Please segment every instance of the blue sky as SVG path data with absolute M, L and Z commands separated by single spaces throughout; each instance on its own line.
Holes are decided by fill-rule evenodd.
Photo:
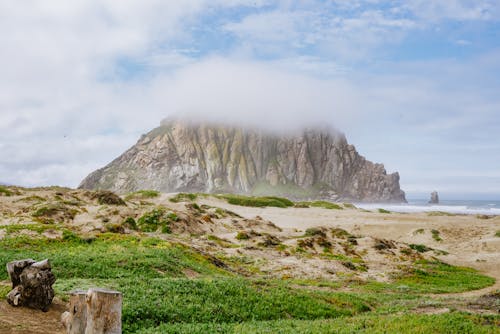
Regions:
M 389 172 L 400 171 L 402 188 L 412 197 L 427 197 L 432 190 L 438 190 L 444 198 L 500 198 L 500 1 L 486 0 L 398 1 L 364 0 L 330 0 L 277 1 L 263 0 L 106 1 L 86 0 L 41 2 L 34 1 L 5 1 L 0 3 L 0 154 L 0 182 L 29 186 L 56 184 L 75 187 L 89 172 L 104 165 L 135 143 L 139 136 L 157 125 L 164 117 L 180 114 L 278 128 L 295 128 L 305 124 L 330 123 L 346 133 L 348 139 L 369 160 L 384 163 Z

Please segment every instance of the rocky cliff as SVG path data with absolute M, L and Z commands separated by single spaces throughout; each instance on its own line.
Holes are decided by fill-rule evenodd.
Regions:
M 387 174 L 383 165 L 370 162 L 358 154 L 354 146 L 348 144 L 344 135 L 332 129 L 309 129 L 295 134 L 279 135 L 257 130 L 180 121 L 163 121 L 161 126 L 142 136 L 136 144 L 108 165 L 92 173 L 82 181 L 80 188 L 93 189 L 107 189 L 122 193 L 143 189 L 153 189 L 165 192 L 222 192 L 282 195 L 294 198 L 327 198 L 333 200 L 379 201 L 405 202 L 405 193 L 400 189 L 398 173 Z

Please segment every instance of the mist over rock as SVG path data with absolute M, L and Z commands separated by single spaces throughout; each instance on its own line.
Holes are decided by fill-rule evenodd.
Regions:
M 122 193 L 145 189 L 153 189 L 165 192 L 225 192 L 261 195 L 280 195 L 295 198 L 322 198 L 334 200 L 405 202 L 405 194 L 399 187 L 399 173 L 387 174 L 383 165 L 370 162 L 356 152 L 355 147 L 349 144 L 343 134 L 330 128 L 317 128 L 281 134 L 255 129 L 167 119 L 161 126 L 142 136 L 136 144 L 108 165 L 93 172 L 83 180 L 79 187 L 87 189 L 104 189 Z

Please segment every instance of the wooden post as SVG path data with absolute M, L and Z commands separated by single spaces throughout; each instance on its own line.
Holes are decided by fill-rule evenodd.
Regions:
M 87 293 L 86 297 L 87 311 L 87 321 L 85 334 L 121 334 L 121 321 L 122 299 L 122 295 L 120 292 L 103 289 L 91 288 Z
M 87 321 L 87 310 L 86 297 L 87 293 L 84 291 L 78 290 L 70 293 L 69 311 L 62 313 L 61 320 L 67 331 L 66 334 L 85 334 L 86 325 Z

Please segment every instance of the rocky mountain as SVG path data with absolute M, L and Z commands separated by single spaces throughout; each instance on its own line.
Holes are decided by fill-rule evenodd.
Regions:
M 349 145 L 344 135 L 334 129 L 307 129 L 299 133 L 282 135 L 259 130 L 175 120 L 163 121 L 161 126 L 142 136 L 136 144 L 108 165 L 92 173 L 82 181 L 79 188 L 92 189 L 106 189 L 121 193 L 125 193 L 141 189 L 153 189 L 165 192 L 225 192 L 261 195 L 282 195 L 294 198 L 323 198 L 333 200 L 378 201 L 405 202 L 405 194 L 399 187 L 399 173 L 387 174 L 383 165 L 370 162 L 358 154 L 354 146 Z

